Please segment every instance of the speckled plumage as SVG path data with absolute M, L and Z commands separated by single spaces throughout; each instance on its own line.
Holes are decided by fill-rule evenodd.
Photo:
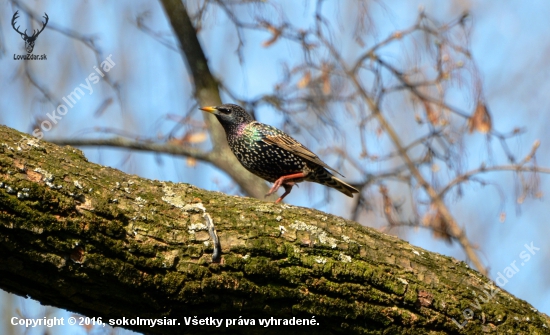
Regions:
M 353 193 L 358 193 L 357 189 L 335 177 L 328 170 L 339 173 L 319 159 L 314 153 L 282 131 L 276 128 L 253 120 L 251 116 L 240 106 L 232 104 L 226 104 L 214 107 L 205 107 L 200 109 L 214 114 L 224 128 L 230 148 L 242 165 L 252 173 L 270 182 L 276 182 L 267 195 L 274 193 L 281 186 L 285 187 L 285 192 L 276 202 L 280 202 L 291 190 L 296 183 L 303 181 L 316 182 L 338 190 L 348 196 L 353 197 Z

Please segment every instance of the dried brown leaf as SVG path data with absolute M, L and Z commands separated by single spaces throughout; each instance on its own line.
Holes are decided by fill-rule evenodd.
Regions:
M 297 84 L 297 87 L 301 89 L 309 85 L 311 78 L 311 73 L 308 71 L 306 71 L 304 75 Z
M 197 163 L 197 160 L 195 158 L 189 157 L 188 157 L 186 161 L 187 166 L 190 167 L 195 167 Z
M 434 126 L 438 126 L 441 122 L 440 117 L 440 113 L 432 108 L 431 104 L 423 99 L 423 103 L 426 111 L 426 115 L 429 122 Z
M 379 187 L 379 191 L 382 197 L 383 203 L 383 211 L 389 226 L 391 227 L 397 225 L 395 209 L 393 202 L 389 195 L 387 187 L 384 185 L 380 185 Z
M 469 133 L 471 133 L 475 130 L 481 133 L 487 133 L 492 129 L 492 124 L 491 117 L 488 110 L 486 106 L 482 101 L 478 101 L 474 114 L 469 118 L 468 123 Z
M 206 132 L 202 131 L 203 132 L 189 132 L 180 138 L 174 138 L 169 141 L 170 144 L 179 145 L 191 144 L 198 143 L 202 142 L 206 140 L 207 136 Z
M 278 40 L 282 33 L 282 31 L 271 25 L 268 25 L 267 28 L 272 34 L 272 37 L 268 40 L 263 42 L 262 45 L 264 47 L 268 47 L 273 44 Z
M 185 138 L 186 142 L 191 143 L 199 143 L 204 141 L 207 139 L 207 135 L 206 132 L 197 132 L 199 133 L 194 133 L 190 134 Z

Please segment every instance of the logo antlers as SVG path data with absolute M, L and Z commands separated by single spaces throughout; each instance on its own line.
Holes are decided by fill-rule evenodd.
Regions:
M 32 36 L 28 36 L 26 33 L 27 29 L 23 33 L 19 31 L 19 26 L 15 27 L 16 21 L 19 16 L 18 15 L 18 11 L 16 11 L 13 16 L 12 21 L 12 26 L 14 30 L 20 34 L 22 38 L 25 42 L 25 48 L 27 52 L 28 53 L 32 53 L 36 39 L 44 29 L 45 28 L 47 24 L 49 19 L 47 14 L 45 12 L 44 19 L 45 17 L 45 22 L 41 22 L 44 24 L 43 25 L 42 29 L 38 30 L 33 30 L 33 32 Z

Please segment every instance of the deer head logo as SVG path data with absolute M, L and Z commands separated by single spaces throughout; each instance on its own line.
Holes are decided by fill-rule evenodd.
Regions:
M 46 13 L 43 17 L 45 18 L 45 22 L 41 22 L 44 24 L 43 25 L 42 29 L 38 30 L 33 30 L 33 32 L 32 36 L 28 36 L 26 33 L 27 29 L 23 33 L 19 31 L 19 26 L 15 27 L 16 21 L 19 16 L 18 15 L 18 11 L 16 11 L 13 16 L 12 21 L 12 26 L 15 31 L 20 34 L 22 38 L 25 42 L 25 48 L 28 54 L 32 53 L 34 46 L 34 44 L 37 38 L 47 25 L 49 19 Z

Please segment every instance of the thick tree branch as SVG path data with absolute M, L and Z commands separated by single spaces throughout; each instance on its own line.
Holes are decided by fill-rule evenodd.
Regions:
M 479 334 L 489 329 L 501 333 L 546 334 L 550 319 L 524 302 L 493 286 L 492 282 L 462 262 L 414 247 L 403 241 L 349 221 L 314 210 L 203 191 L 190 185 L 167 183 L 143 179 L 87 162 L 80 151 L 32 139 L 28 150 L 21 150 L 19 145 L 24 135 L 2 125 L 0 132 L 0 288 L 93 317 L 114 318 L 177 318 L 180 326 L 136 326 L 131 329 L 149 333 L 169 334 L 218 333 L 220 329 L 210 326 L 185 326 L 185 317 L 240 318 L 255 321 L 255 326 L 222 328 L 233 333 L 280 334 L 280 327 L 263 327 L 258 325 L 260 319 L 314 318 L 322 326 L 293 328 L 293 333 L 436 334 Z M 205 212 L 212 216 L 222 247 L 222 263 L 211 263 L 212 244 L 204 220 Z M 465 324 L 463 311 L 477 302 L 482 305 Z M 489 290 L 491 296 L 483 302 L 477 298 Z

